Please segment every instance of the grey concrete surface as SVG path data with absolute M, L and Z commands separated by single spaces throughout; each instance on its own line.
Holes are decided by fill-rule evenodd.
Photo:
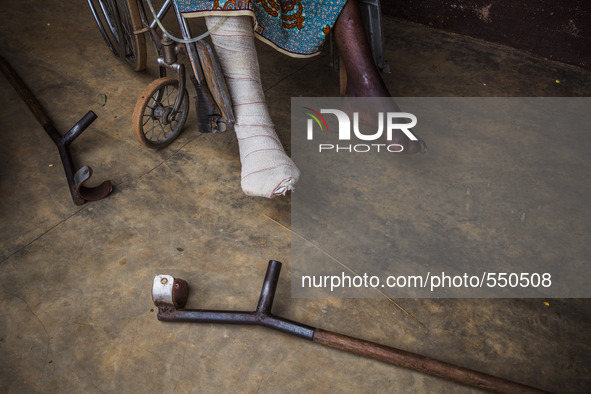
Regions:
M 94 183 L 110 178 L 116 187 L 108 199 L 79 206 L 72 204 L 56 149 L 8 83 L 0 77 L 0 117 L 4 138 L 0 148 L 0 392 L 16 393 L 255 392 L 476 392 L 454 383 L 325 348 L 268 329 L 232 326 L 159 323 L 150 295 L 153 275 L 163 273 L 186 279 L 191 286 L 189 305 L 196 308 L 253 309 L 269 258 L 285 262 L 273 312 L 298 321 L 418 353 L 555 392 L 585 393 L 591 383 L 591 305 L 587 299 L 397 299 L 416 321 L 384 299 L 290 299 L 290 196 L 271 200 L 245 197 L 240 188 L 240 167 L 237 144 L 232 134 L 208 135 L 196 131 L 193 107 L 185 132 L 172 144 L 159 152 L 146 149 L 135 140 L 131 130 L 131 113 L 142 89 L 158 75 L 151 47 L 147 71 L 136 73 L 108 54 L 85 3 L 23 1 L 4 5 L 0 53 L 11 62 L 48 111 L 59 130 L 65 131 L 91 108 L 100 117 L 72 146 L 75 163 L 94 168 Z M 383 78 L 397 96 L 590 96 L 590 72 L 532 57 L 510 49 L 390 19 L 386 23 L 387 58 L 393 71 Z M 338 79 L 325 55 L 305 60 L 288 58 L 261 44 L 259 50 L 263 80 L 271 113 L 283 143 L 289 145 L 290 97 L 338 95 Z M 97 95 L 106 94 L 106 106 L 99 105 Z M 578 174 L 587 182 L 588 174 Z

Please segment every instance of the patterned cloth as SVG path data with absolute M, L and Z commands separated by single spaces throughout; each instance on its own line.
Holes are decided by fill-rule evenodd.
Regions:
M 180 12 L 186 17 L 194 17 L 210 15 L 251 15 L 255 21 L 255 32 L 258 38 L 282 52 L 295 57 L 307 57 L 315 55 L 319 52 L 346 1 L 345 0 L 207 0 L 175 0 Z

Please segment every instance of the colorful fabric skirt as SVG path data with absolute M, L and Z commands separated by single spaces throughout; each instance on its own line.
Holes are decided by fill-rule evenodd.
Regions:
M 220 16 L 249 15 L 253 17 L 255 22 L 255 32 L 258 38 L 282 52 L 295 57 L 307 57 L 315 55 L 321 50 L 327 36 L 335 23 L 346 0 L 318 0 L 314 1 L 302 0 L 174 0 L 185 18 L 212 15 Z

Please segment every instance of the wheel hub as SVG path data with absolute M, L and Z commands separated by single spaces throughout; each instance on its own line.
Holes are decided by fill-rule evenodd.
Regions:
M 165 106 L 159 105 L 154 108 L 153 112 L 153 116 L 154 118 L 159 120 L 163 125 L 167 125 L 174 121 L 174 116 L 172 116 L 173 108 L 174 107 L 169 106 L 163 107 Z

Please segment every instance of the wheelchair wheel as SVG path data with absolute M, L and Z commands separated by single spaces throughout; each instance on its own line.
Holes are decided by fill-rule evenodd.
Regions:
M 134 71 L 144 70 L 146 63 L 146 46 L 144 34 L 134 34 L 134 32 L 142 29 L 142 23 L 137 4 L 135 0 L 87 0 L 92 13 L 99 30 L 109 49 L 116 57 L 122 57 L 123 53 L 126 61 Z
M 125 46 L 125 60 L 134 71 L 140 71 L 145 69 L 147 57 L 146 47 L 146 43 L 144 34 L 134 34 L 134 32 L 143 28 L 136 0 L 117 0 L 123 35 Z
M 155 149 L 163 148 L 172 142 L 181 132 L 186 122 L 189 110 L 189 99 L 187 91 L 179 92 L 179 81 L 168 77 L 164 77 L 154 81 L 145 88 L 136 104 L 132 118 L 134 134 L 140 143 L 147 147 Z M 170 118 L 176 97 L 180 94 L 184 95 L 179 110 L 175 116 Z
M 118 24 L 112 2 L 108 0 L 87 0 L 89 6 L 103 38 L 109 49 L 116 57 L 120 56 L 117 49 L 119 46 L 119 34 L 117 26 Z

